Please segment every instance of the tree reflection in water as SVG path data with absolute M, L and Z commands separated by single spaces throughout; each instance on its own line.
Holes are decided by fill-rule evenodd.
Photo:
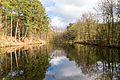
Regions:
M 66 45 L 65 47 L 67 48 L 64 48 L 66 53 L 67 53 L 67 55 L 72 61 L 74 60 L 77 64 L 78 67 L 81 67 L 82 71 L 84 74 L 88 74 L 90 76 L 94 74 L 97 74 L 98 77 L 97 78 L 104 80 L 119 80 L 120 78 L 120 53 L 119 55 L 120 51 L 119 49 L 115 49 L 103 48 L 92 46 L 91 46 L 75 45 Z
M 26 48 L 27 47 L 19 48 L 11 48 L 8 50 L 4 50 L 0 49 L 0 79 L 11 80 L 11 79 L 18 80 L 120 80 L 120 51 L 119 49 L 115 49 L 103 48 L 92 46 L 79 45 L 75 44 L 62 44 L 58 45 L 54 44 L 47 44 L 49 45 L 41 46 L 42 47 L 37 46 Z
M 48 53 L 50 53 L 50 49 L 49 51 L 45 50 L 48 48 L 47 45 L 46 46 L 38 47 L 34 46 L 34 47 L 31 46 L 28 48 L 25 47 L 16 49 L 17 48 L 10 48 L 8 53 L 8 51 L 5 52 L 7 53 L 2 53 L 1 51 L 0 58 L 0 79 L 10 80 L 14 79 L 15 80 L 43 80 L 45 76 L 46 71 L 49 65 L 48 57 L 49 57 Z
M 120 78 L 120 63 L 119 58 L 120 60 L 120 56 L 119 54 L 120 50 L 116 49 L 102 48 L 93 46 L 75 45 L 71 44 L 73 45 L 67 44 L 68 45 L 63 44 L 65 45 L 56 45 L 57 49 L 53 52 L 51 58 L 50 57 L 50 62 L 51 66 L 49 67 L 44 80 L 119 80 Z

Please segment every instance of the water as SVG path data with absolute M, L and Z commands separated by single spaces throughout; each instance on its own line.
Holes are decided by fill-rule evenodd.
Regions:
M 0 80 L 44 80 L 120 80 L 120 50 L 118 49 L 101 48 L 99 47 L 76 44 L 62 44 L 58 45 L 52 44 L 47 44 L 49 45 L 39 46 L 28 46 L 20 48 L 10 48 L 0 49 Z

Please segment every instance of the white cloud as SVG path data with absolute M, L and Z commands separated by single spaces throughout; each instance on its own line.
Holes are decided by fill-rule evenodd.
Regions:
M 58 27 L 62 27 L 71 22 L 75 22 L 76 20 L 76 19 L 80 18 L 80 17 L 83 13 L 89 11 L 89 12 L 93 11 L 91 12 L 95 11 L 93 9 L 96 5 L 97 2 L 101 0 L 41 0 L 44 5 L 46 2 L 47 6 L 48 4 L 49 6 L 46 7 L 46 11 L 48 12 L 50 11 L 54 12 L 54 14 L 50 14 L 50 16 L 54 16 L 52 18 L 52 23 L 50 23 L 54 25 L 53 26 L 57 25 Z M 51 4 L 53 4 L 54 2 L 54 5 L 50 5 Z
M 66 22 L 65 24 L 63 21 L 60 17 L 56 16 L 54 16 L 53 18 L 52 16 L 51 25 L 53 26 L 55 26 L 58 27 L 56 26 L 65 27 Z

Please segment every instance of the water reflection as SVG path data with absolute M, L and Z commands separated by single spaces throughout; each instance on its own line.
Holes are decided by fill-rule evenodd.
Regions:
M 49 46 L 41 46 L 43 47 L 36 46 L 32 47 L 34 46 L 26 46 L 28 47 L 16 48 L 10 48 L 9 51 L 3 51 L 7 53 L 2 53 L 1 51 L 0 56 L 0 80 L 43 80 L 45 76 L 46 71 L 49 66 L 48 57 L 49 57 L 48 53 L 52 52 L 52 50 L 47 51 L 48 47 Z
M 43 80 L 119 80 L 120 78 L 120 54 L 119 56 L 120 50 L 116 49 L 103 48 L 92 46 L 77 45 L 71 44 L 73 45 L 66 44 L 68 45 L 56 45 L 56 47 L 59 46 L 58 50 L 56 50 L 53 52 L 49 62 L 52 65 L 48 68 L 45 79 Z
M 120 80 L 120 51 L 119 49 L 115 49 L 103 48 L 92 46 L 79 45 L 73 44 L 47 44 L 49 45 L 39 46 L 32 46 L 19 48 L 0 49 L 0 79 L 3 80 Z
M 51 67 L 49 67 L 47 72 L 46 75 L 45 79 L 43 80 L 81 80 L 79 79 L 84 80 L 89 80 L 91 79 L 87 77 L 89 76 L 83 74 L 81 70 L 81 68 L 76 66 L 76 62 L 74 61 L 70 61 L 69 58 L 66 57 L 64 51 L 60 50 L 55 50 L 52 55 L 54 55 L 50 61 Z
M 91 76 L 95 74 L 97 74 L 97 75 L 96 79 L 105 80 L 120 80 L 120 53 L 119 55 L 120 51 L 119 49 L 115 49 L 103 48 L 92 46 L 74 45 L 66 45 L 64 49 L 67 54 L 67 55 L 69 58 L 69 59 L 73 61 L 74 60 L 77 64 L 77 66 L 81 68 L 83 74 Z M 93 78 L 92 80 L 94 80 Z

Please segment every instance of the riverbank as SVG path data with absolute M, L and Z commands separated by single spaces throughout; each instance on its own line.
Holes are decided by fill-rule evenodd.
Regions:
M 7 37 L 1 36 L 0 41 L 0 48 L 9 47 L 22 46 L 28 45 L 41 44 L 43 45 L 46 44 L 46 41 L 39 39 L 34 39 L 26 38 L 22 39 L 22 41 L 17 39 L 16 42 L 13 36 L 12 39 L 9 37 Z
M 3 53 L 9 53 L 17 51 L 15 50 L 20 50 L 20 49 L 24 50 L 33 49 L 35 47 L 40 47 L 44 45 L 45 44 L 32 44 L 28 45 L 21 45 L 8 47 L 4 47 L 0 48 L 0 54 Z

